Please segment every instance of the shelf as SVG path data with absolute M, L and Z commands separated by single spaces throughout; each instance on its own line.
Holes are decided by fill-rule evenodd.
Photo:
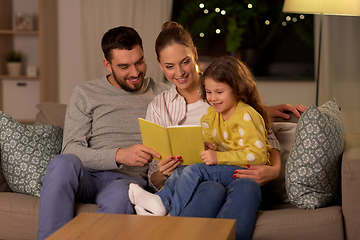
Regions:
M 39 76 L 31 77 L 24 75 L 16 76 L 4 75 L 0 75 L 0 79 L 16 80 L 39 80 Z
M 18 35 L 36 35 L 40 33 L 36 30 L 20 30 L 4 29 L 0 29 L 0 34 Z

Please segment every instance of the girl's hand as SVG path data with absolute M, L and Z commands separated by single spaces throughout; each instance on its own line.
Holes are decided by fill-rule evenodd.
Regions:
M 204 142 L 205 148 L 205 150 L 214 150 L 215 146 L 215 144 L 213 143 Z
M 172 173 L 175 168 L 182 162 L 182 160 L 180 156 L 176 157 L 171 156 L 162 160 L 158 163 L 159 170 L 164 176 L 169 177 Z
M 201 157 L 205 164 L 208 165 L 216 165 L 217 163 L 217 152 L 213 150 L 206 150 L 201 153 Z

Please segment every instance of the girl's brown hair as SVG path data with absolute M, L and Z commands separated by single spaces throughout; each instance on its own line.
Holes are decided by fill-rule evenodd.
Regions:
M 204 83 L 206 78 L 211 78 L 216 81 L 225 83 L 229 85 L 232 89 L 234 94 L 238 101 L 242 101 L 247 104 L 251 106 L 263 117 L 267 131 L 271 129 L 271 120 L 256 85 L 253 75 L 246 65 L 237 59 L 230 56 L 224 56 L 217 59 L 210 64 L 204 72 L 201 77 L 201 96 L 204 101 L 207 101 L 205 87 Z
M 155 49 L 157 57 L 157 59 L 160 63 L 160 52 L 165 48 L 175 43 L 181 44 L 184 45 L 194 51 L 194 53 L 196 52 L 194 44 L 192 39 L 190 33 L 186 30 L 179 24 L 173 21 L 168 21 L 163 24 L 162 29 L 157 38 L 155 44 Z

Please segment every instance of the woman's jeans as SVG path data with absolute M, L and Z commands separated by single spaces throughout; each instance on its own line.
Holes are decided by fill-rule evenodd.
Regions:
M 251 179 L 247 178 L 240 178 L 230 184 L 226 188 L 219 183 L 211 181 L 201 183 L 195 193 L 191 201 L 180 214 L 180 216 L 187 217 L 200 217 L 215 218 L 236 219 L 236 239 L 241 240 L 245 240 L 250 239 L 255 225 L 257 211 L 261 203 L 261 189 L 258 183 Z
M 200 183 L 206 181 L 214 181 L 219 183 L 226 187 L 236 179 L 233 177 L 234 171 L 241 168 L 237 166 L 225 165 L 209 165 L 198 163 L 194 163 L 196 164 L 189 165 L 178 170 L 173 172 L 171 176 L 167 180 L 162 190 L 156 193 L 161 199 L 167 212 L 169 212 L 171 216 L 179 216 L 180 213 L 190 201 Z
M 256 222 L 256 214 L 261 202 L 261 189 L 258 183 L 251 179 L 247 178 L 240 178 L 236 179 L 232 178 L 234 171 L 241 167 L 233 166 L 229 166 L 224 169 L 218 168 L 209 168 L 214 166 L 204 166 L 211 169 L 206 172 L 205 177 L 194 176 L 198 181 L 198 186 L 191 196 L 190 199 L 180 212 L 179 216 L 190 217 L 224 218 L 229 219 L 236 219 L 236 239 L 250 239 Z M 184 173 L 193 174 L 193 171 L 200 173 L 205 170 L 202 167 L 189 165 L 193 167 L 186 170 L 188 166 L 181 166 L 176 169 L 171 176 L 165 183 L 164 189 L 158 193 L 159 196 L 163 195 L 166 203 L 166 196 L 174 195 L 175 187 L 179 179 Z M 186 181 L 178 183 L 192 182 L 192 177 L 185 177 Z M 169 206 L 175 201 L 170 198 Z M 217 174 L 218 170 L 223 173 Z M 220 182 L 221 177 L 225 178 Z M 223 182 L 227 184 L 225 188 Z M 203 179 L 202 183 L 199 179 Z M 195 164 L 198 165 L 205 165 L 203 164 Z M 203 180 L 210 179 L 210 176 L 212 180 Z M 192 184 L 197 184 L 193 182 Z

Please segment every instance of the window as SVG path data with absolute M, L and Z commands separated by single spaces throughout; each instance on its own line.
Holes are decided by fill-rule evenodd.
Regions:
M 262 77 L 282 79 L 304 79 L 314 80 L 314 68 L 313 15 L 286 14 L 282 12 L 283 0 L 271 0 L 255 1 L 237 0 L 174 0 L 173 7 L 172 20 L 176 21 L 184 26 L 191 33 L 199 53 L 199 62 L 203 61 L 209 63 L 214 58 L 226 54 L 232 55 L 247 63 L 257 77 Z

